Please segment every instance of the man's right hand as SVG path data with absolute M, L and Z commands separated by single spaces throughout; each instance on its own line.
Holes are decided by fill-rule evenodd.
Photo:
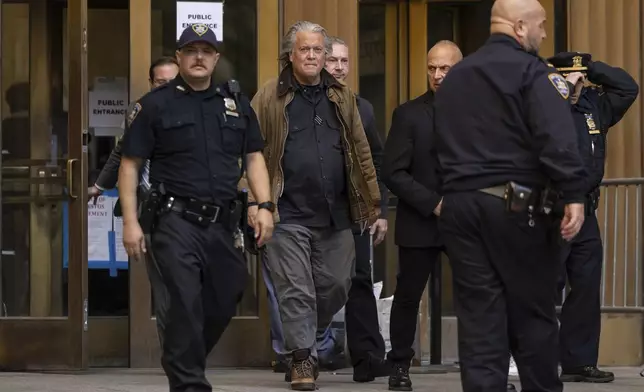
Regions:
M 94 185 L 88 188 L 88 202 L 93 200 L 93 204 L 96 205 L 99 196 L 104 192 Z
M 143 255 L 147 252 L 145 244 L 144 234 L 138 221 L 134 221 L 130 223 L 124 223 L 123 228 L 123 244 L 128 255 L 132 258 L 137 261 L 143 260 Z
M 567 241 L 571 241 L 579 232 L 584 222 L 585 216 L 585 205 L 582 203 L 565 204 L 564 216 L 561 222 L 561 237 Z

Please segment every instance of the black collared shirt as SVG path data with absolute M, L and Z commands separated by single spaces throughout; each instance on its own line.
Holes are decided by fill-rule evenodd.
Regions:
M 150 179 L 152 184 L 163 183 L 168 194 L 184 198 L 191 198 L 210 203 L 223 203 L 235 199 L 240 175 L 239 159 L 241 155 L 245 134 L 247 145 L 247 153 L 261 151 L 264 145 L 256 116 L 245 96 L 240 97 L 240 109 L 224 84 L 212 85 L 205 91 L 193 91 L 178 75 L 173 81 L 152 91 L 141 98 L 128 118 L 127 130 L 123 138 L 122 155 L 151 160 Z
M 347 190 L 346 170 L 342 134 L 342 127 L 334 104 L 328 99 L 327 92 L 328 86 L 336 81 L 323 77 L 321 83 L 315 86 L 300 85 L 291 77 L 290 88 L 295 91 L 294 98 L 287 107 L 288 132 L 282 164 L 284 172 L 284 190 L 278 204 L 282 223 L 300 224 L 309 227 L 325 227 L 332 226 L 339 230 L 349 228 L 351 224 Z
M 496 33 L 487 40 L 484 46 L 454 66 L 436 94 L 434 102 L 435 148 L 443 194 L 503 185 L 511 181 L 530 186 L 544 186 L 549 183 L 562 192 L 567 202 L 584 202 L 585 170 L 579 153 L 574 125 L 567 100 L 570 92 L 565 79 L 534 54 L 528 53 L 511 37 Z

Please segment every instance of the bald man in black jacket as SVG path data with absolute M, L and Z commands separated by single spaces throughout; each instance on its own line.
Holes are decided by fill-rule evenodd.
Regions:
M 458 46 L 450 41 L 439 41 L 427 54 L 429 91 L 417 98 L 407 102 L 395 109 L 389 134 L 385 146 L 382 173 L 384 183 L 398 199 L 395 229 L 395 242 L 399 249 L 399 270 L 390 319 L 390 336 L 392 349 L 387 356 L 394 368 L 389 380 L 389 390 L 410 391 L 412 384 L 409 375 L 409 366 L 415 353 L 412 347 L 414 341 L 420 300 L 434 264 L 439 262 L 440 253 L 444 250 L 437 226 L 437 218 L 440 214 L 442 198 L 436 191 L 438 185 L 433 161 L 430 157 L 430 147 L 432 143 L 432 104 L 435 93 L 452 66 L 463 58 Z

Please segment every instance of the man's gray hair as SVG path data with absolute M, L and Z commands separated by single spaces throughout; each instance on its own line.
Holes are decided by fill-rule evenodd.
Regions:
M 348 46 L 345 41 L 340 38 L 336 36 L 329 36 L 329 41 L 331 46 L 336 44 L 346 46 L 344 47 L 348 47 Z
M 324 38 L 325 55 L 331 51 L 331 44 L 326 29 L 319 24 L 308 21 L 298 21 L 291 26 L 283 38 L 281 48 L 279 59 L 282 67 L 284 67 L 290 64 L 290 54 L 293 52 L 296 39 L 296 34 L 299 32 L 308 32 L 321 34 Z

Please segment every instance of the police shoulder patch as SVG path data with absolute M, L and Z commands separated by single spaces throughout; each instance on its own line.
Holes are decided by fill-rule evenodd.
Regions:
M 130 111 L 127 117 L 127 126 L 130 127 L 132 123 L 135 119 L 142 109 L 141 103 L 137 102 L 136 102 Z
M 567 81 L 560 74 L 556 73 L 549 73 L 548 78 L 552 84 L 558 92 L 564 99 L 568 99 L 569 95 L 569 90 Z

